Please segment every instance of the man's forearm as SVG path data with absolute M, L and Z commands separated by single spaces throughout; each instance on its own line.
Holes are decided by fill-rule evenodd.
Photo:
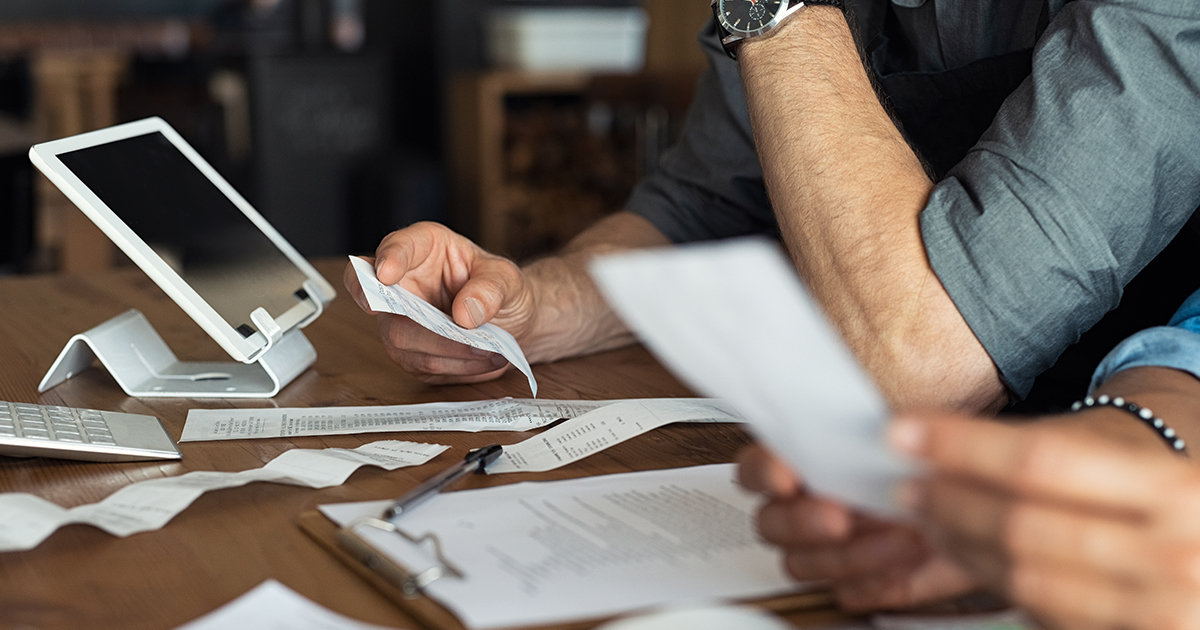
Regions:
M 934 185 L 877 99 L 843 15 L 835 7 L 817 6 L 803 9 L 770 36 L 743 43 L 739 56 L 758 150 L 768 191 L 784 238 L 797 267 L 844 336 L 896 407 L 941 406 L 973 410 L 996 410 L 1007 398 L 995 367 L 933 273 L 925 253 L 918 218 Z
M 628 249 L 669 245 L 670 241 L 650 223 L 639 216 L 621 211 L 604 219 L 575 238 L 558 255 L 536 261 L 523 268 L 537 302 L 533 333 L 522 344 L 526 354 L 532 362 L 544 362 L 616 348 L 632 343 L 635 339 L 598 292 L 587 271 L 587 264 L 595 256 Z

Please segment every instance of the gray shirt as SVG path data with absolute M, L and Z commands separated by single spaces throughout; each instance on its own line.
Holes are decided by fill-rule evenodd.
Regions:
M 1036 376 L 1120 301 L 1123 287 L 1172 239 L 1200 203 L 1200 2 L 1181 0 L 1051 0 L 1048 13 L 1053 18 L 1040 38 L 1029 27 L 1029 11 L 1043 11 L 1041 0 L 890 0 L 851 0 L 860 16 L 884 7 L 892 13 L 893 31 L 909 41 L 872 58 L 877 74 L 950 70 L 978 60 L 1027 48 L 1036 40 L 1032 74 L 1010 95 L 981 139 L 937 185 L 919 221 L 934 271 L 1015 394 L 1024 397 Z M 722 53 L 711 24 L 699 38 L 712 66 L 701 78 L 679 142 L 662 160 L 659 170 L 638 185 L 628 205 L 677 243 L 778 231 L 763 183 L 737 66 Z

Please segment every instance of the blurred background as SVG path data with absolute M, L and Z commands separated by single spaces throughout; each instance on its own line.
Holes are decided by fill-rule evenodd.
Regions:
M 26 153 L 31 144 L 151 116 L 164 117 L 294 245 L 309 258 L 371 252 L 386 233 L 420 220 L 442 221 L 495 252 L 521 260 L 551 251 L 604 214 L 620 209 L 635 183 L 675 140 L 704 60 L 694 39 L 710 14 L 708 0 L 429 0 L 0 0 L 0 273 L 87 273 L 127 264 L 104 236 L 29 163 Z

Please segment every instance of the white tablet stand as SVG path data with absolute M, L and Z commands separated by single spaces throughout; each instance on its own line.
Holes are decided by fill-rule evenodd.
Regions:
M 307 281 L 303 287 L 317 306 L 317 311 L 286 335 L 263 308 L 256 309 L 250 317 L 262 334 L 268 338 L 268 343 L 251 364 L 232 362 L 181 362 L 174 354 L 140 311 L 132 309 L 90 330 L 73 336 L 39 385 L 38 392 L 44 392 L 90 367 L 97 358 L 129 396 L 139 397 L 226 398 L 271 398 L 315 362 L 316 351 L 300 329 L 321 315 L 324 303 L 316 286 Z

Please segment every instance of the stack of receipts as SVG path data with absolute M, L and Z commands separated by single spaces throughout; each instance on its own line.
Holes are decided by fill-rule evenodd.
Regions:
M 441 445 L 391 441 L 381 441 L 367 444 L 353 450 L 334 448 L 318 450 L 296 449 L 286 451 L 262 467 L 238 472 L 193 471 L 180 476 L 143 481 L 126 486 L 99 502 L 66 509 L 34 495 L 22 493 L 0 494 L 0 552 L 33 549 L 63 525 L 75 523 L 92 525 L 113 535 L 122 537 L 161 528 L 207 491 L 237 487 L 261 481 L 317 488 L 331 487 L 344 483 L 354 471 L 364 465 L 377 466 L 389 470 L 426 463 L 450 447 Z
M 443 493 L 396 522 L 408 534 L 436 533 L 446 557 L 464 573 L 464 579 L 445 577 L 430 584 L 425 590 L 473 630 L 544 625 L 579 619 L 597 618 L 669 603 L 766 597 L 805 588 L 785 576 L 777 551 L 758 540 L 751 518 L 761 499 L 734 484 L 732 463 L 676 469 L 607 475 L 555 482 L 527 482 L 491 488 Z M 378 551 L 414 573 L 435 563 L 423 547 L 414 546 L 393 532 L 359 526 L 355 531 Z M 390 501 L 323 505 L 319 509 L 335 523 L 345 526 L 361 516 L 381 514 Z
M 603 258 L 593 263 L 591 273 L 615 310 L 663 362 L 694 389 L 728 400 L 741 412 L 753 432 L 800 473 L 811 488 L 863 509 L 892 516 L 904 513 L 895 500 L 896 485 L 913 472 L 913 465 L 890 451 L 883 436 L 888 410 L 883 398 L 799 280 L 791 264 L 774 244 L 761 240 L 746 240 L 635 252 Z

